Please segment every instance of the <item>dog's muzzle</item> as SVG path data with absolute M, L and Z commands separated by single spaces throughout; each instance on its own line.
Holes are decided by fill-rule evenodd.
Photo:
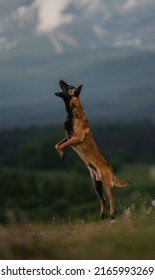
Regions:
M 59 97 L 64 98 L 66 97 L 66 93 L 62 91 L 63 92 L 56 92 L 55 95 Z
M 60 97 L 62 93 L 63 92 L 56 92 L 54 93 L 55 95 Z

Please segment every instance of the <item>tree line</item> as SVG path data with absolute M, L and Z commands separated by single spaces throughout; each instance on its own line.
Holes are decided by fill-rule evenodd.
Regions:
M 0 165 L 3 166 L 16 167 L 32 169 L 64 169 L 76 168 L 82 171 L 83 170 L 83 165 L 76 154 L 69 148 L 66 149 L 66 160 L 61 161 L 54 147 L 56 143 L 64 137 L 63 129 L 59 127 L 51 127 L 36 127 L 8 130 L 4 130 L 0 132 Z M 96 125 L 92 129 L 95 140 L 106 159 L 117 169 L 123 163 L 155 163 L 155 147 L 154 143 L 155 135 L 155 126 L 118 125 L 109 125 L 103 126 Z
M 96 214 L 98 218 L 99 206 L 98 199 L 94 192 L 88 171 L 84 164 L 72 150 L 68 148 L 65 150 L 66 158 L 62 161 L 53 146 L 64 137 L 63 129 L 59 127 L 51 127 L 33 127 L 20 129 L 4 130 L 0 132 L 0 222 L 4 223 L 22 221 L 56 221 L 57 217 L 84 216 L 88 213 Z M 95 140 L 103 154 L 112 166 L 115 172 L 120 171 L 123 165 L 128 164 L 151 164 L 155 163 L 155 147 L 154 143 L 155 135 L 155 126 L 112 125 L 100 126 L 92 126 L 92 130 Z M 127 188 L 123 191 L 127 192 L 125 196 L 126 200 L 130 197 L 129 193 L 135 190 L 131 188 Z

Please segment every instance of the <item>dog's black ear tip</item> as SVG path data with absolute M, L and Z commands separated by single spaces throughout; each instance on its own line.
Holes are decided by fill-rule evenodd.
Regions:
M 82 83 L 76 90 L 77 95 L 79 95 L 83 86 Z
M 62 79 L 60 79 L 59 82 L 59 84 L 68 84 Z
M 59 87 L 61 85 L 63 81 L 60 79 L 59 82 Z

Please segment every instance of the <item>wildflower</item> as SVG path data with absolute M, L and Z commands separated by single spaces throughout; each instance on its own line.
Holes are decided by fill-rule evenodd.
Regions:
M 152 206 L 155 207 L 155 200 L 152 200 Z
M 55 224 L 56 222 L 56 221 L 55 217 L 52 217 L 52 224 Z
M 147 212 L 145 213 L 150 214 L 152 211 L 152 207 L 150 206 L 147 210 Z
M 132 210 L 131 212 L 131 207 L 128 207 L 125 211 L 125 216 L 129 218 L 130 216 L 131 218 Z

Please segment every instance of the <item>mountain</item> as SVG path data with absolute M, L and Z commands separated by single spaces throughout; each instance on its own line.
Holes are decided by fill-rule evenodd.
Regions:
M 43 48 L 33 49 L 29 55 L 18 52 L 18 48 L 7 53 L 5 51 L 0 59 L 1 63 L 0 90 L 0 128 L 18 127 L 36 124 L 45 124 L 49 123 L 54 124 L 63 123 L 65 115 L 64 105 L 62 101 L 51 94 L 59 89 L 58 84 L 59 78 L 63 79 L 70 84 L 77 86 L 83 83 L 83 89 L 81 97 L 84 108 L 91 122 L 100 122 L 100 123 L 117 121 L 121 122 L 128 121 L 133 121 L 145 119 L 154 119 L 155 115 L 154 111 L 155 103 L 155 80 L 154 76 L 155 70 L 155 52 L 151 51 L 142 51 L 129 48 L 124 49 L 108 48 L 89 49 L 69 50 L 64 53 L 57 55 L 52 55 L 49 47 Z

